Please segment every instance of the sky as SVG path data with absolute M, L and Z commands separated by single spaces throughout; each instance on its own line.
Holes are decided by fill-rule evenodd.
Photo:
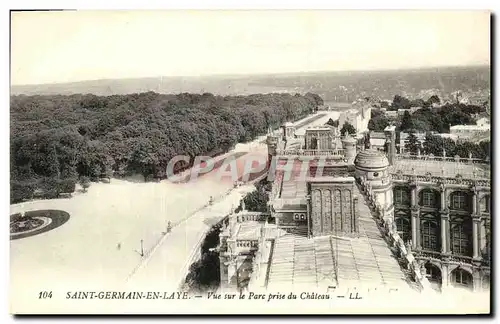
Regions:
M 76 11 L 54 12 L 15 12 L 11 14 L 11 85 L 71 82 L 86 80 L 164 76 L 190 76 L 224 74 L 246 74 L 326 71 L 376 70 L 425 67 L 490 64 L 490 14 L 486 11 L 303 11 L 296 10 L 282 11 L 170 11 Z

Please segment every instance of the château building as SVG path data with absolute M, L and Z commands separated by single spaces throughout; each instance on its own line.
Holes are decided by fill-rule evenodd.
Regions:
M 304 134 L 296 138 L 294 124 L 286 123 L 281 134 L 270 133 L 267 139 L 269 159 L 269 180 L 273 181 L 267 213 L 242 211 L 229 217 L 220 236 L 220 269 L 222 289 L 249 287 L 267 289 L 280 286 L 333 287 L 352 284 L 381 285 L 403 289 L 433 289 L 442 290 L 452 286 L 478 291 L 490 288 L 490 166 L 482 161 L 471 158 L 400 155 L 396 153 L 395 126 L 385 128 L 385 152 L 357 145 L 356 140 L 347 134 L 339 134 L 335 128 L 327 126 L 307 128 Z

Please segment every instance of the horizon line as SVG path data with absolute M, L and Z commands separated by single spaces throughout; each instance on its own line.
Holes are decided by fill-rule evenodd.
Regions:
M 48 83 L 35 83 L 31 84 L 27 83 L 21 84 L 10 84 L 10 87 L 37 86 L 52 86 L 68 84 L 73 84 L 89 82 L 109 81 L 128 80 L 146 79 L 165 78 L 209 78 L 226 77 L 233 78 L 238 77 L 261 76 L 266 76 L 275 75 L 279 76 L 296 75 L 321 74 L 330 73 L 358 73 L 369 72 L 374 73 L 400 71 L 408 71 L 417 72 L 417 70 L 448 69 L 453 68 L 462 68 L 485 67 L 491 68 L 491 63 L 476 63 L 478 64 L 455 65 L 422 66 L 418 67 L 393 68 L 381 69 L 370 69 L 348 70 L 321 70 L 301 71 L 279 72 L 247 73 L 231 73 L 188 75 L 171 75 L 167 76 L 163 75 L 135 77 L 113 78 L 90 79 L 75 81 L 56 82 Z

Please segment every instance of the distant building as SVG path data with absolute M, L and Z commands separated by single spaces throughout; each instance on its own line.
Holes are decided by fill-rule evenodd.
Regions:
M 348 110 L 341 113 L 339 117 L 339 126 L 341 129 L 346 121 L 355 127 L 357 133 L 361 133 L 368 132 L 368 124 L 371 117 L 371 113 L 372 107 L 368 104 L 360 104 L 355 102 L 353 104 L 353 108 Z
M 485 127 L 483 126 L 488 126 L 488 128 L 490 124 L 490 120 L 488 118 L 484 117 L 481 118 L 476 121 L 476 125 L 478 126 Z
M 456 135 L 459 140 L 470 140 L 472 141 L 479 137 L 485 137 L 490 135 L 490 124 L 485 124 L 483 125 L 456 125 L 450 127 L 450 134 Z
M 398 109 L 397 111 L 397 115 L 400 116 L 404 115 L 405 112 L 407 112 L 411 114 L 412 113 L 411 109 Z
M 445 139 L 450 139 L 456 142 L 458 140 L 458 136 L 454 134 L 446 133 L 434 133 L 433 136 L 437 136 L 442 138 Z
M 371 131 L 370 134 L 370 147 L 375 150 L 384 151 L 385 148 L 386 136 L 384 132 L 379 132 Z
M 398 116 L 398 111 L 386 111 L 386 113 L 385 113 L 387 117 L 392 118 L 397 118 Z
M 421 107 L 412 107 L 408 110 L 410 110 L 410 114 L 412 114 L 421 109 L 423 108 Z

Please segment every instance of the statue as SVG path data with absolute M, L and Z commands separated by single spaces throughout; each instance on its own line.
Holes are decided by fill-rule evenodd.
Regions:
M 386 221 L 386 228 L 389 234 L 390 232 L 391 234 L 393 226 L 392 225 L 392 219 L 390 218 L 389 217 Z
M 172 228 L 171 221 L 168 221 L 167 226 L 167 233 L 170 233 Z
M 244 199 L 241 200 L 241 205 L 242 211 L 246 211 L 246 207 Z
M 422 277 L 425 277 L 427 273 L 425 266 L 425 264 L 423 261 L 420 265 L 420 272 Z
M 413 240 L 409 239 L 406 244 L 406 249 L 408 253 L 411 253 L 412 251 L 412 241 Z

